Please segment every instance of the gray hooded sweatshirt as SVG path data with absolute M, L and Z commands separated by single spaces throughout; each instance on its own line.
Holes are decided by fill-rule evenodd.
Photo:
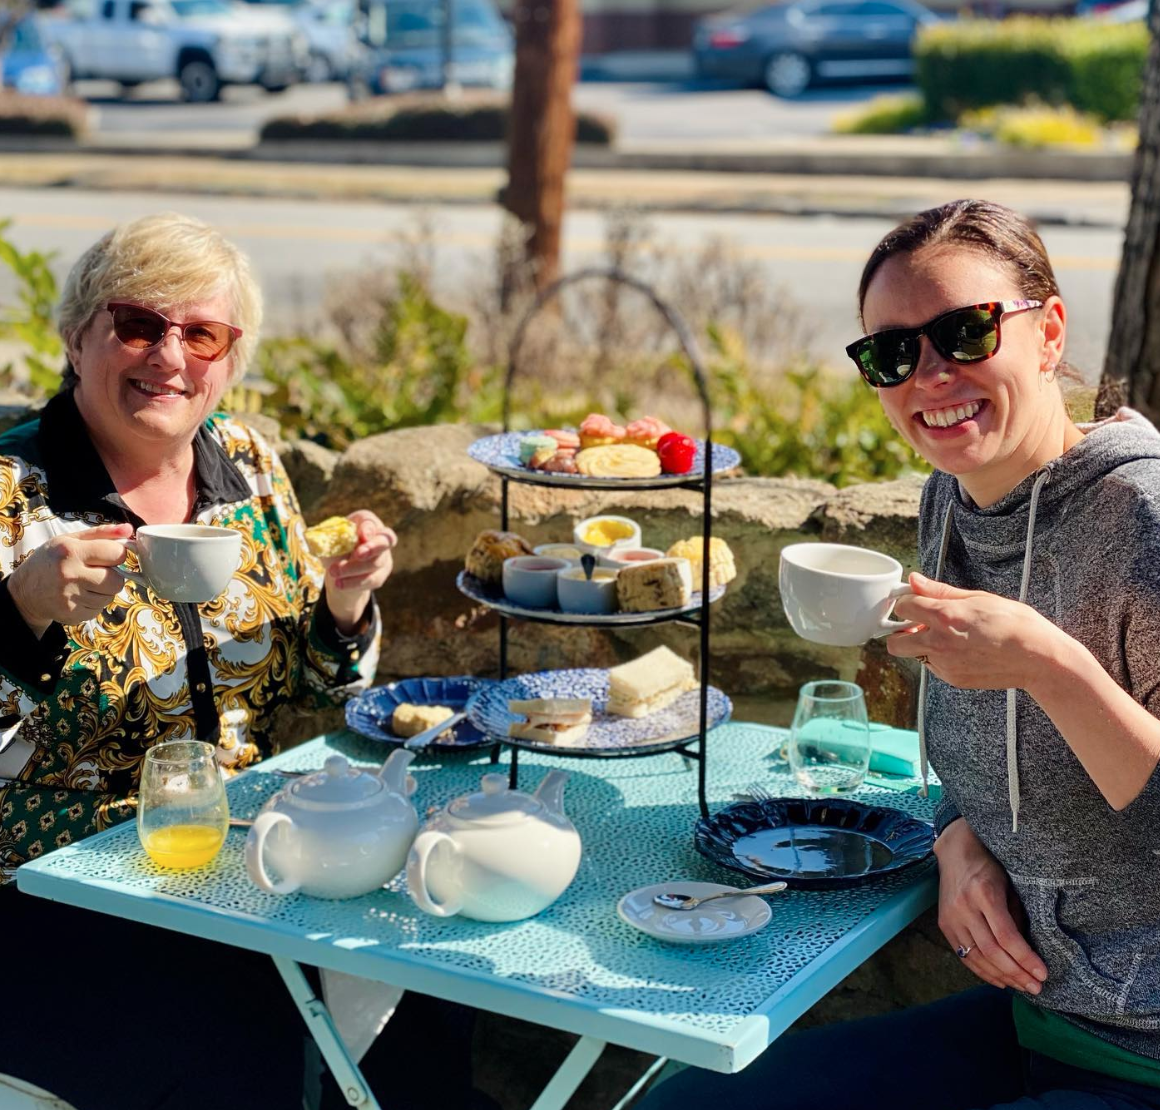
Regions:
M 1026 911 L 1030 941 L 1050 973 L 1040 995 L 1028 998 L 1118 1046 L 1160 1061 L 1160 768 L 1131 803 L 1118 812 L 1109 805 L 1045 713 L 1024 691 L 963 691 L 925 674 L 922 733 L 945 790 L 935 821 L 939 831 L 961 815 L 1008 873 Z M 1085 438 L 987 509 L 978 508 L 950 474 L 935 472 L 923 490 L 919 537 L 923 573 L 959 587 L 1023 600 L 1089 649 L 1113 678 L 1156 716 L 1160 716 L 1160 433 L 1141 415 L 1123 408 L 1113 419 L 1085 427 Z

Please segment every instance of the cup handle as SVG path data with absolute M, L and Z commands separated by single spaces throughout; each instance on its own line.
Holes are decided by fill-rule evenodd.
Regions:
M 442 903 L 437 903 L 431 898 L 427 884 L 426 872 L 427 862 L 432 851 L 440 844 L 446 842 L 457 855 L 460 850 L 455 841 L 444 833 L 432 829 L 420 834 L 413 845 L 411 857 L 407 867 L 407 880 L 408 890 L 413 900 L 422 911 L 435 916 L 448 917 L 458 914 L 462 908 L 462 899 L 450 899 Z
M 148 581 L 142 574 L 128 570 L 122 563 L 113 568 L 126 580 L 130 580 L 146 588 L 150 587 Z M 138 555 L 139 562 L 139 547 L 137 541 L 133 538 L 123 541 L 126 547 Z
M 245 865 L 250 878 L 261 889 L 268 893 L 284 895 L 295 892 L 301 885 L 297 879 L 287 878 L 277 881 L 272 880 L 264 867 L 263 856 L 266 839 L 272 829 L 277 825 L 284 823 L 292 826 L 293 822 L 287 814 L 279 812 L 269 811 L 259 815 L 255 820 L 248 834 L 245 847 Z
M 888 616 L 884 616 L 880 622 L 879 629 L 874 638 L 879 638 L 903 630 L 911 629 L 919 626 L 919 622 L 895 620 Z M 890 591 L 888 596 L 892 601 L 907 596 L 911 596 L 915 593 L 908 583 L 901 583 Z

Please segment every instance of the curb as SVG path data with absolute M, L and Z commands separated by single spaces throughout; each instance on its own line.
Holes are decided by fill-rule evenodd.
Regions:
M 979 145 L 963 146 L 944 140 L 890 138 L 877 141 L 821 140 L 762 149 L 614 149 L 581 144 L 574 147 L 573 168 L 664 172 L 751 173 L 821 176 L 911 177 L 916 178 L 1046 180 L 1082 182 L 1128 182 L 1135 155 L 1129 152 L 1036 152 Z M 0 136 L 0 152 L 89 154 L 122 157 L 194 157 L 315 164 L 410 166 L 430 168 L 502 168 L 506 165 L 507 147 L 500 143 L 389 142 L 319 140 L 262 142 L 247 148 L 176 144 L 158 149 L 129 144 L 79 143 L 66 139 Z

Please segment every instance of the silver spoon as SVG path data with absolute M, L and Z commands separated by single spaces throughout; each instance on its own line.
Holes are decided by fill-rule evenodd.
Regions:
M 724 891 L 701 897 L 696 897 L 677 892 L 667 892 L 653 896 L 653 902 L 663 908 L 686 911 L 696 909 L 704 903 L 715 899 L 730 898 L 751 895 L 765 895 L 779 893 L 786 889 L 787 883 L 783 881 L 775 883 L 741 890 Z

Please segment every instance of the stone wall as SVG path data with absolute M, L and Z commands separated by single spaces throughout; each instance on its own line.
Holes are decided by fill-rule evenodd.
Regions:
M 399 532 L 395 574 L 380 595 L 386 630 L 380 667 L 381 678 L 420 674 L 495 673 L 498 667 L 498 622 L 495 614 L 460 595 L 454 584 L 464 556 L 479 531 L 499 526 L 500 481 L 466 456 L 467 445 L 490 429 L 462 424 L 402 430 L 361 440 L 339 457 L 311 443 L 284 444 L 281 448 L 309 521 L 368 507 Z M 877 675 L 872 690 L 887 689 L 871 710 L 875 716 L 905 725 L 913 719 L 910 677 L 879 652 L 829 648 L 802 641 L 787 625 L 777 594 L 778 555 L 782 546 L 808 538 L 865 544 L 894 555 L 912 567 L 920 479 L 836 489 L 817 480 L 738 478 L 720 480 L 714 487 L 714 534 L 726 539 L 735 553 L 739 576 L 712 612 L 712 673 L 717 684 L 767 718 L 778 716 L 803 682 L 815 678 Z M 645 544 L 661 548 L 700 531 L 701 492 L 682 490 L 604 493 L 510 484 L 510 524 L 533 544 L 571 540 L 573 521 L 603 511 L 626 514 L 641 523 Z M 662 642 L 695 659 L 697 630 L 667 626 L 617 632 L 512 623 L 509 634 L 510 664 L 516 670 L 613 664 Z

